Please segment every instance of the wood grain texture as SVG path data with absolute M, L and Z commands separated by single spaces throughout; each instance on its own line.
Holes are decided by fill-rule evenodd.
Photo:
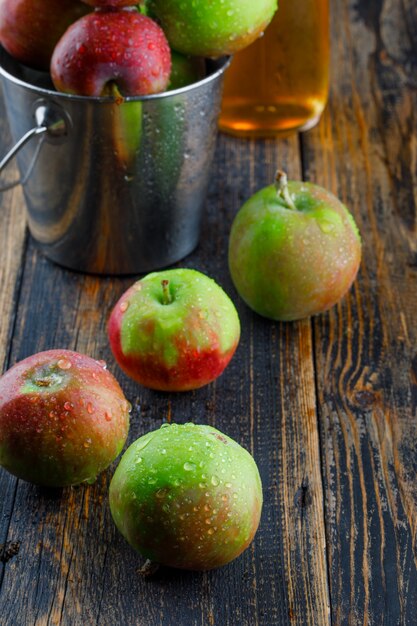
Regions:
M 362 233 L 364 256 L 359 279 L 345 301 L 328 314 L 315 319 L 314 339 L 325 488 L 326 518 L 333 624 L 361 624 L 410 625 L 416 623 L 417 589 L 416 497 L 417 441 L 416 335 L 417 331 L 416 196 L 417 184 L 416 115 L 417 97 L 415 85 L 417 6 L 410 2 L 386 2 L 359 3 L 346 0 L 333 4 L 333 65 L 335 78 L 328 112 L 319 129 L 305 136 L 303 144 L 308 176 L 331 189 L 343 199 L 353 212 Z
M 212 385 L 188 394 L 160 394 L 146 390 L 129 381 L 115 366 L 106 339 L 106 322 L 112 306 L 133 279 L 87 277 L 58 268 L 40 256 L 30 241 L 25 262 L 10 357 L 10 364 L 38 350 L 64 346 L 108 360 L 109 367 L 118 377 L 133 407 L 129 442 L 167 420 L 209 423 L 229 434 L 252 452 L 260 467 L 265 497 L 262 523 L 253 545 L 235 562 L 215 572 L 197 573 L 162 570 L 150 581 L 137 573 L 143 563 L 116 531 L 108 510 L 107 489 L 114 466 L 93 485 L 65 490 L 60 493 L 46 492 L 21 481 L 5 477 L 6 516 L 0 519 L 0 528 L 8 527 L 7 541 L 20 543 L 20 553 L 7 563 L 0 595 L 4 624 L 101 624 L 111 626 L 124 623 L 146 625 L 177 624 L 181 626 L 214 624 L 235 625 L 328 624 L 330 620 L 326 563 L 323 504 L 314 379 L 312 338 L 310 322 L 288 325 L 272 324 L 250 312 L 237 297 L 227 270 L 227 241 L 232 218 L 247 196 L 271 181 L 279 164 L 301 175 L 297 137 L 287 141 L 249 142 L 219 137 L 201 244 L 181 265 L 196 268 L 214 277 L 237 302 L 242 324 L 242 337 L 238 352 L 224 375 Z
M 0 321 L 0 366 L 2 370 L 8 365 L 10 341 L 13 334 L 16 315 L 16 310 L 22 273 L 22 264 L 25 247 L 26 233 L 23 196 L 21 189 L 17 188 L 0 194 Z M 4 472 L 0 472 L 0 499 L 6 523 L 0 528 L 0 545 L 7 547 L 8 523 L 13 505 L 16 486 L 16 481 L 10 481 Z M 3 140 L 1 144 L 2 148 L 1 158 L 11 144 L 11 140 L 7 124 L 3 102 L 0 97 L 0 135 Z M 1 182 L 10 183 L 18 177 L 18 172 L 13 162 L 1 176 Z M 7 560 L 3 558 L 0 561 L 0 585 Z
M 413 0 L 333 0 L 332 9 L 333 80 L 329 106 L 319 126 L 299 138 L 249 141 L 219 136 L 200 246 L 180 265 L 204 271 L 222 285 L 236 303 L 242 323 L 242 336 L 238 351 L 222 377 L 205 388 L 185 394 L 160 394 L 138 387 L 119 371 L 111 355 L 105 331 L 110 309 L 133 279 L 85 276 L 59 268 L 40 256 L 30 238 L 26 242 L 20 190 L 1 195 L 0 289 L 0 357 L 5 368 L 36 351 L 56 347 L 72 348 L 106 360 L 133 406 L 129 442 L 166 421 L 209 423 L 229 434 L 253 453 L 261 471 L 265 501 L 260 528 L 251 547 L 229 566 L 202 574 L 162 568 L 149 580 L 139 574 L 143 561 L 116 531 L 109 513 L 107 491 L 115 464 L 92 485 L 57 491 L 42 490 L 0 472 L 0 626 L 50 625 L 229 626 L 415 626 L 417 603 L 417 211 L 417 6 Z M 293 179 L 300 176 L 328 187 L 343 199 L 353 212 L 363 237 L 363 260 L 358 280 L 346 298 L 329 312 L 310 321 L 287 324 L 272 323 L 253 314 L 236 295 L 227 268 L 227 239 L 233 217 L 245 199 L 272 180 L 277 166 L 285 168 Z M 10 141 L 3 116 L 0 125 L 1 146 Z
M 0 283 L 2 294 L 0 301 L 0 318 L 5 322 L 0 325 L 0 362 L 2 366 L 6 362 L 10 337 L 13 332 L 12 328 L 16 307 L 17 292 L 19 285 L 19 279 L 22 263 L 26 231 L 23 194 L 21 188 L 17 188 L 0 194 L 0 213 L 1 217 L 0 240 Z M 11 144 L 11 140 L 8 128 L 3 101 L 0 97 L 0 135 L 2 137 L 0 161 Z M 18 178 L 18 171 L 13 161 L 1 175 L 0 186 L 4 183 L 10 183 Z

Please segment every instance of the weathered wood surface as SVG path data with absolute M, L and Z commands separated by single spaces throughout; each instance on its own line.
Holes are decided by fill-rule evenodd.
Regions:
M 219 137 L 201 244 L 181 265 L 196 268 L 214 277 L 236 301 L 243 326 L 239 350 L 223 376 L 212 385 L 188 394 L 160 394 L 140 388 L 120 373 L 111 356 L 106 337 L 106 321 L 114 303 L 132 279 L 88 277 L 59 268 L 41 257 L 23 228 L 23 201 L 20 189 L 1 194 L 0 265 L 0 358 L 4 369 L 33 352 L 54 347 L 69 347 L 106 360 L 133 404 L 130 441 L 167 420 L 211 423 L 235 438 L 255 455 L 263 479 L 265 502 L 260 529 L 251 548 L 229 566 L 206 574 L 161 570 L 151 581 L 137 574 L 143 562 L 116 531 L 108 509 L 107 490 L 113 467 L 93 485 L 50 493 L 18 480 L 0 470 L 0 611 L 0 626 L 35 624 L 207 626 L 358 625 L 412 626 L 417 622 L 417 249 L 416 226 L 417 155 L 417 43 L 417 10 L 414 2 L 335 0 L 332 4 L 333 76 L 330 104 L 319 126 L 300 138 L 250 141 Z M 277 165 L 285 167 L 293 178 L 301 176 L 329 187 L 350 205 L 363 235 L 364 257 L 359 278 L 347 298 L 330 312 L 311 321 L 279 325 L 257 317 L 237 298 L 227 270 L 227 240 L 231 221 L 244 199 L 271 180 Z M 3 150 L 10 139 L 3 114 L 0 128 Z

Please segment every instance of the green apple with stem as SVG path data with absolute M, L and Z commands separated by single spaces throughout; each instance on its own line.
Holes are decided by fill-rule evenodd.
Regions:
M 240 325 L 237 312 L 230 298 L 214 280 L 193 269 L 173 269 L 149 274 L 138 281 L 123 294 L 111 313 L 108 325 L 108 332 L 111 349 L 120 367 L 132 378 L 146 387 L 164 391 L 185 391 L 200 387 L 211 382 L 221 374 L 231 359 L 238 345 L 240 334 Z
M 241 297 L 254 311 L 268 318 L 285 321 L 305 318 L 322 312 L 333 306 L 346 294 L 356 277 L 361 261 L 361 238 L 353 217 L 345 205 L 329 191 L 311 183 L 296 181 L 287 181 L 286 173 L 278 171 L 275 185 L 268 186 L 254 194 L 241 208 L 233 221 L 229 241 L 229 267 L 234 284 Z
M 166 424 L 136 440 L 123 455 L 110 484 L 109 497 L 111 512 L 117 528 L 132 546 L 151 562 L 184 569 L 205 570 L 225 565 L 242 553 L 251 543 L 259 524 L 262 506 L 262 487 L 258 468 L 251 454 L 232 439 L 211 426 L 188 424 Z

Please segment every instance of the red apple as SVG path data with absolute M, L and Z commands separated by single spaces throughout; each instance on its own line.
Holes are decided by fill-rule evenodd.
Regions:
M 133 285 L 120 299 L 114 308 L 109 320 L 108 331 L 111 348 L 120 367 L 132 378 L 144 386 L 163 391 L 183 391 L 198 388 L 212 381 L 222 373 L 235 352 L 240 337 L 240 323 L 235 307 L 224 291 L 213 280 L 197 271 L 189 269 L 175 269 L 149 274 Z
M 92 482 L 120 453 L 127 437 L 129 425 L 129 406 L 117 381 L 102 362 L 76 352 L 56 349 L 35 354 L 16 364 L 0 378 L 0 465 L 18 477 L 31 482 L 47 486 L 62 486 L 78 484 L 84 481 Z
M 69 93 L 88 96 L 102 96 L 111 94 L 114 84 L 124 96 L 137 96 L 151 94 L 165 90 L 169 83 L 171 68 L 171 56 L 170 49 L 162 29 L 150 18 L 139 13 L 136 8 L 116 9 L 98 9 L 82 18 L 70 26 L 56 46 L 51 61 L 51 77 L 57 90 Z
M 69 25 L 91 10 L 84 3 L 76 0 L 27 0 L 0 0 L 0 43 L 9 54 L 22 63 L 34 68 L 48 71 L 52 54 L 56 44 Z

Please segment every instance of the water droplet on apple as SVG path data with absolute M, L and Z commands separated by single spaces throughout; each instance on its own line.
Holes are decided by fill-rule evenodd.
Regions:
M 319 221 L 319 226 L 322 232 L 326 234 L 330 233 L 334 231 L 334 226 L 331 222 L 323 221 Z
M 184 463 L 183 467 L 185 471 L 193 471 L 196 469 L 196 465 L 194 463 L 190 462 L 185 462 L 187 463 Z
M 129 414 L 132 410 L 132 404 L 126 400 L 125 399 L 122 403 L 122 407 L 123 411 L 127 411 Z
M 70 369 L 72 365 L 70 361 L 68 359 L 64 358 L 58 360 L 57 365 L 60 369 L 65 370 L 66 370 Z

